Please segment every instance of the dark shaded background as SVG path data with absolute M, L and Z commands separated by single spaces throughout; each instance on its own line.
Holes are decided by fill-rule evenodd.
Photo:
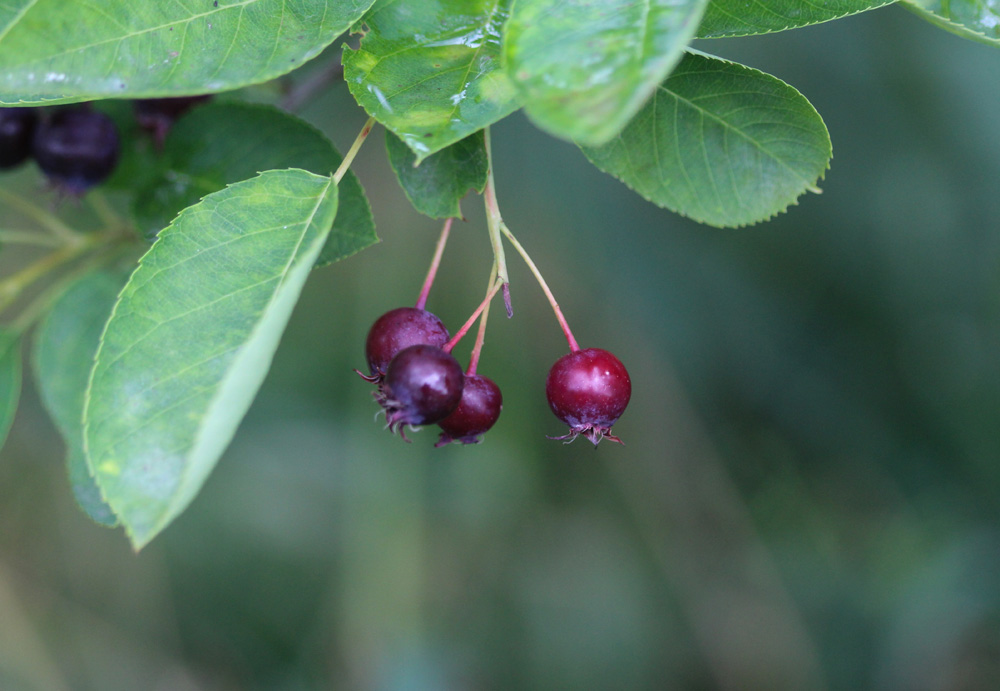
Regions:
M 372 201 L 383 244 L 313 276 L 278 353 L 273 370 L 228 453 L 187 513 L 136 557 L 121 534 L 93 526 L 75 507 L 62 472 L 62 448 L 29 383 L 0 465 L 0 688 L 5 689 L 585 689 L 1000 689 L 1000 146 L 1000 51 L 943 33 L 897 7 L 807 29 L 697 46 L 770 72 L 799 88 L 825 117 L 836 155 L 822 190 L 770 223 L 738 231 L 701 227 L 645 202 L 589 165 L 577 148 L 543 135 L 517 114 L 493 128 L 498 192 L 506 220 L 545 272 L 582 344 L 610 348 L 629 366 L 635 387 L 631 407 L 616 428 L 627 447 L 547 441 L 561 429 L 544 402 L 543 377 L 566 346 L 539 290 L 512 252 L 514 320 L 494 314 L 480 371 L 501 383 L 504 414 L 483 445 L 433 450 L 430 429 L 408 446 L 381 429 L 367 385 L 357 378 L 365 332 L 378 313 L 415 300 L 439 225 L 412 212 L 386 165 L 380 130 L 355 165 Z M 429 306 L 455 328 L 480 300 L 490 262 L 480 199 L 468 198 Z M 364 119 L 341 83 L 303 112 L 345 150 Z

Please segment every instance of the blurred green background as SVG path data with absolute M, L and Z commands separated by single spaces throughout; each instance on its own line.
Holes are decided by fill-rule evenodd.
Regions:
M 494 312 L 480 369 L 504 388 L 505 412 L 483 445 L 434 449 L 429 428 L 408 445 L 382 430 L 368 386 L 355 375 L 368 325 L 383 311 L 415 300 L 440 225 L 413 213 L 387 166 L 380 128 L 354 166 L 371 199 L 383 243 L 312 277 L 262 391 L 228 452 L 188 512 L 137 556 L 121 534 L 94 526 L 76 509 L 64 476 L 61 445 L 29 381 L 0 465 L 0 689 L 278 689 L 469 690 L 502 689 L 999 689 L 1000 672 L 1000 51 L 946 34 L 897 7 L 807 29 L 697 46 L 772 73 L 800 89 L 825 117 L 836 154 L 822 191 L 768 224 L 736 231 L 701 227 L 645 202 L 589 165 L 576 147 L 543 135 L 517 114 L 494 127 L 497 186 L 504 217 L 545 273 L 582 345 L 610 348 L 629 366 L 635 388 L 630 408 L 615 429 L 628 446 L 557 443 L 544 437 L 563 433 L 544 401 L 544 377 L 566 345 L 536 284 L 511 252 L 514 320 Z M 455 329 L 480 300 L 491 261 L 480 199 L 463 202 L 469 223 L 457 225 L 429 306 Z M 365 119 L 340 83 L 302 112 L 345 150 Z M 19 176 L 40 186 L 33 170 Z

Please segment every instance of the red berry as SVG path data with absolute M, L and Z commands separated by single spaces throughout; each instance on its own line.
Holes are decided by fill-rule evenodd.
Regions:
M 424 344 L 442 347 L 449 340 L 449 333 L 439 318 L 428 311 L 411 307 L 400 307 L 384 314 L 377 319 L 370 329 L 366 341 L 365 350 L 370 376 L 364 378 L 377 383 L 382 379 L 391 360 L 403 349 L 413 345 Z
M 461 368 L 453 356 L 436 346 L 420 344 L 407 347 L 397 353 L 388 366 L 382 388 L 383 402 L 390 428 L 397 431 L 404 425 L 420 425 L 434 423 L 444 419 L 458 406 L 462 398 L 464 376 Z
M 114 123 L 106 114 L 83 107 L 59 110 L 37 128 L 33 140 L 32 153 L 41 170 L 58 186 L 70 193 L 78 195 L 107 178 L 113 171 L 118 161 L 120 146 L 120 140 Z
M 29 157 L 31 149 L 32 135 L 37 123 L 37 111 L 32 108 L 2 108 L 0 112 L 0 169 L 12 168 L 22 163 Z
M 502 396 L 499 387 L 491 380 L 480 375 L 466 375 L 460 403 L 452 413 L 438 423 L 439 427 L 443 430 L 436 446 L 443 446 L 455 440 L 464 444 L 479 443 L 482 435 L 490 429 L 499 418 L 502 407 Z
M 568 434 L 557 438 L 571 441 L 579 435 L 583 435 L 596 445 L 604 437 L 621 444 L 621 440 L 611 434 L 611 428 L 627 407 L 631 393 L 630 377 L 623 364 L 610 352 L 595 347 L 569 353 L 558 360 L 550 370 L 546 384 L 546 392 L 549 404 L 555 415 L 571 427 Z

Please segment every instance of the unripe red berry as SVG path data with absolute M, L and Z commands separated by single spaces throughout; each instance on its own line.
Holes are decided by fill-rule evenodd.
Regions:
M 443 430 L 436 446 L 442 446 L 456 440 L 464 444 L 477 443 L 481 442 L 481 435 L 491 429 L 498 419 L 502 408 L 502 396 L 499 388 L 491 379 L 477 374 L 466 375 L 460 403 L 452 413 L 437 424 Z
M 595 347 L 569 353 L 558 360 L 550 370 L 546 384 L 547 399 L 554 414 L 570 427 L 569 434 L 557 438 L 571 441 L 579 435 L 583 435 L 596 445 L 604 437 L 621 444 L 621 440 L 611 434 L 611 428 L 627 407 L 631 393 L 631 380 L 623 364 L 610 352 Z

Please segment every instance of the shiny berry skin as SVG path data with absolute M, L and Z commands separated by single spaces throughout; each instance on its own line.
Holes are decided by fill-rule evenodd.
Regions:
M 37 111 L 31 108 L 2 108 L 0 112 L 0 169 L 12 168 L 24 162 L 30 156 L 32 136 L 38 120 Z
M 437 424 L 443 430 L 436 446 L 443 446 L 455 440 L 464 444 L 480 443 L 483 434 L 493 427 L 500 415 L 502 407 L 502 396 L 499 388 L 492 380 L 480 375 L 475 374 L 466 376 L 459 405 L 452 413 Z
M 557 438 L 570 442 L 581 434 L 596 445 L 604 437 L 621 444 L 621 440 L 611 434 L 611 428 L 627 407 L 631 394 L 631 380 L 623 364 L 610 352 L 595 347 L 569 353 L 558 360 L 550 370 L 546 384 L 546 395 L 553 413 L 570 427 L 569 434 Z
M 428 311 L 412 307 L 400 307 L 384 314 L 377 319 L 370 329 L 365 343 L 365 352 L 370 374 L 366 379 L 377 382 L 385 375 L 388 365 L 398 352 L 409 346 L 421 344 L 442 346 L 449 340 L 449 333 L 439 318 Z
M 383 384 L 384 404 L 390 429 L 398 430 L 404 425 L 420 425 L 434 423 L 444 419 L 458 406 L 462 398 L 464 375 L 460 366 L 453 356 L 436 346 L 421 344 L 407 347 L 397 353 L 388 366 Z
M 68 193 L 79 195 L 107 178 L 113 171 L 119 158 L 120 142 L 116 127 L 108 116 L 98 111 L 78 107 L 59 110 L 37 128 L 33 139 L 32 154 L 41 169 L 51 181 Z

